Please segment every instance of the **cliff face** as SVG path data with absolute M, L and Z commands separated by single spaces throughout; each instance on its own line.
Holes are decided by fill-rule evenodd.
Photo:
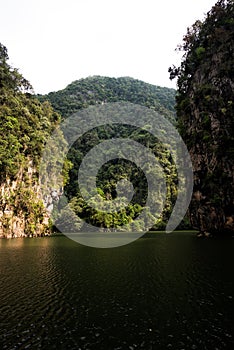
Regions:
M 51 234 L 51 226 L 50 219 L 53 208 L 58 202 L 63 191 L 54 189 L 48 189 L 46 198 L 42 198 L 41 187 L 38 178 L 38 169 L 34 166 L 32 161 L 28 160 L 24 167 L 21 167 L 13 180 L 7 178 L 5 182 L 1 183 L 0 188 L 0 238 L 31 237 L 38 237 Z
M 14 180 L 7 178 L 0 186 L 0 197 L 1 201 L 0 206 L 0 238 L 26 237 L 29 236 L 41 236 L 48 233 L 49 225 L 49 216 L 44 207 L 40 197 L 40 188 L 38 184 L 36 173 L 37 171 L 35 167 L 33 167 L 32 161 L 28 161 L 26 167 L 20 169 Z
M 234 20 L 234 8 L 233 1 L 219 1 L 208 14 L 203 23 L 197 21 L 185 36 L 182 48 L 185 52 L 184 59 L 180 68 L 170 69 L 171 77 L 178 76 L 179 93 L 177 99 L 177 109 L 180 130 L 189 150 L 192 159 L 194 170 L 194 193 L 190 208 L 190 216 L 193 226 L 203 233 L 234 233 L 234 167 L 233 163 L 234 151 Z
M 206 72 L 198 70 L 194 77 L 194 80 L 189 93 L 191 113 L 191 118 L 187 124 L 187 136 L 191 141 L 187 143 L 192 160 L 194 169 L 194 195 L 190 207 L 190 216 L 192 224 L 202 232 L 217 233 L 234 232 L 234 210 L 233 195 L 234 181 L 233 148 L 234 150 L 233 135 L 234 126 L 233 119 L 233 98 L 234 86 L 232 78 L 228 76 L 219 77 L 219 67 L 218 63 L 212 65 L 213 69 Z M 205 91 L 200 92 L 205 85 Z M 220 55 L 221 59 L 226 59 Z
M 51 133 L 59 122 L 60 118 L 58 114 L 54 112 L 52 108 L 48 102 L 41 103 L 31 95 L 32 89 L 29 83 L 19 74 L 17 70 L 11 68 L 7 62 L 8 58 L 6 48 L 0 44 L 0 237 L 10 237 L 39 236 L 49 232 L 49 219 L 51 208 L 54 200 L 53 195 L 54 189 L 48 189 L 48 195 L 43 204 L 40 192 L 39 175 L 40 160 L 45 143 Z M 60 160 L 50 159 L 55 163 Z M 48 177 L 52 171 L 48 169 Z M 63 138 L 61 134 L 61 142 L 63 142 Z

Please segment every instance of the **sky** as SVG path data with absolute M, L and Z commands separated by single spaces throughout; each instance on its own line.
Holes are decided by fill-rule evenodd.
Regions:
M 216 2 L 215 0 L 118 0 L 0 0 L 0 42 L 7 47 L 10 59 L 9 63 L 18 70 L 33 85 L 35 93 L 47 93 L 65 88 L 72 81 L 94 75 L 100 75 L 112 77 L 129 76 L 152 84 L 176 88 L 176 82 L 169 79 L 168 68 L 174 64 L 179 66 L 182 54 L 175 51 L 177 45 L 181 43 L 188 27 L 192 25 L 197 19 L 203 20 L 206 14 Z

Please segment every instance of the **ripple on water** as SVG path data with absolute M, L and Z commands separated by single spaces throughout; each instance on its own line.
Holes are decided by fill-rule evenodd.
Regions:
M 211 248 L 204 240 L 198 241 L 191 236 L 171 236 L 167 239 L 159 235 L 155 238 L 144 238 L 130 245 L 108 250 L 83 247 L 65 238 L 34 240 L 24 240 L 1 243 L 0 254 L 1 297 L 0 304 L 1 325 L 0 344 L 2 349 L 125 349 L 221 349 L 233 349 L 232 327 L 233 321 L 233 286 L 230 268 L 233 263 L 232 247 L 225 245 L 224 251 L 220 242 L 210 241 Z

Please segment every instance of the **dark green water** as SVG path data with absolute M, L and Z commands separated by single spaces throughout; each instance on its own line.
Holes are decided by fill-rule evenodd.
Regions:
M 33 239 L 0 240 L 0 349 L 101 349 L 105 350 L 120 349 L 177 349 L 210 349 L 214 350 L 234 349 L 233 335 L 234 313 L 233 305 L 234 297 L 233 273 L 234 265 L 234 239 L 198 239 L 191 233 L 174 233 L 170 235 L 162 234 L 154 234 L 123 247 L 108 249 L 98 249 L 82 246 L 64 237 Z

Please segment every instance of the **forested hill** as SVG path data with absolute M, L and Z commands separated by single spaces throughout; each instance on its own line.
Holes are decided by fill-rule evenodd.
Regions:
M 112 102 L 126 101 L 148 107 L 162 113 L 166 117 L 171 120 L 174 120 L 175 116 L 175 112 L 174 108 L 175 102 L 175 90 L 169 88 L 156 86 L 128 77 L 114 78 L 98 76 L 95 76 L 75 81 L 68 85 L 65 89 L 55 92 L 51 92 L 46 95 L 38 95 L 38 98 L 42 101 L 49 100 L 56 111 L 60 113 L 63 117 L 67 117 L 81 108 L 85 108 L 91 105 Z
M 88 205 L 83 199 L 78 186 L 78 171 L 82 160 L 90 149 L 107 139 L 111 139 L 116 136 L 131 139 L 144 144 L 160 159 L 160 163 L 166 174 L 167 196 L 164 213 L 159 219 L 155 221 L 154 229 L 164 229 L 170 215 L 176 196 L 176 187 L 177 175 L 172 161 L 166 149 L 161 146 L 154 137 L 143 130 L 128 126 L 124 127 L 111 125 L 106 125 L 90 131 L 77 140 L 70 150 L 67 156 L 73 166 L 69 174 L 70 180 L 65 189 L 65 193 L 70 201 L 70 205 L 78 216 L 96 227 L 107 228 L 114 227 L 121 231 L 123 222 L 132 223 L 143 209 L 145 204 L 147 187 L 145 177 L 141 171 L 125 160 L 110 161 L 100 169 L 97 184 L 99 195 L 92 198 L 93 203 L 99 203 L 101 199 L 111 200 L 116 198 L 116 184 L 124 177 L 128 178 L 133 184 L 135 193 L 133 200 L 124 212 L 118 212 L 104 215 Z M 102 104 L 122 101 L 144 106 L 156 111 L 172 122 L 175 122 L 175 90 L 152 85 L 129 77 L 114 78 L 97 76 L 93 76 L 73 82 L 64 89 L 56 92 L 52 92 L 47 95 L 37 95 L 41 101 L 49 101 L 55 110 L 61 114 L 63 118 L 67 118 L 79 110 L 93 106 Z M 58 210 L 59 224 L 66 227 L 70 232 L 74 229 L 66 220 L 66 211 L 59 203 Z M 135 230 L 141 230 L 142 223 L 138 221 Z M 157 201 L 162 202 L 161 193 Z M 124 197 L 119 200 L 124 200 Z

